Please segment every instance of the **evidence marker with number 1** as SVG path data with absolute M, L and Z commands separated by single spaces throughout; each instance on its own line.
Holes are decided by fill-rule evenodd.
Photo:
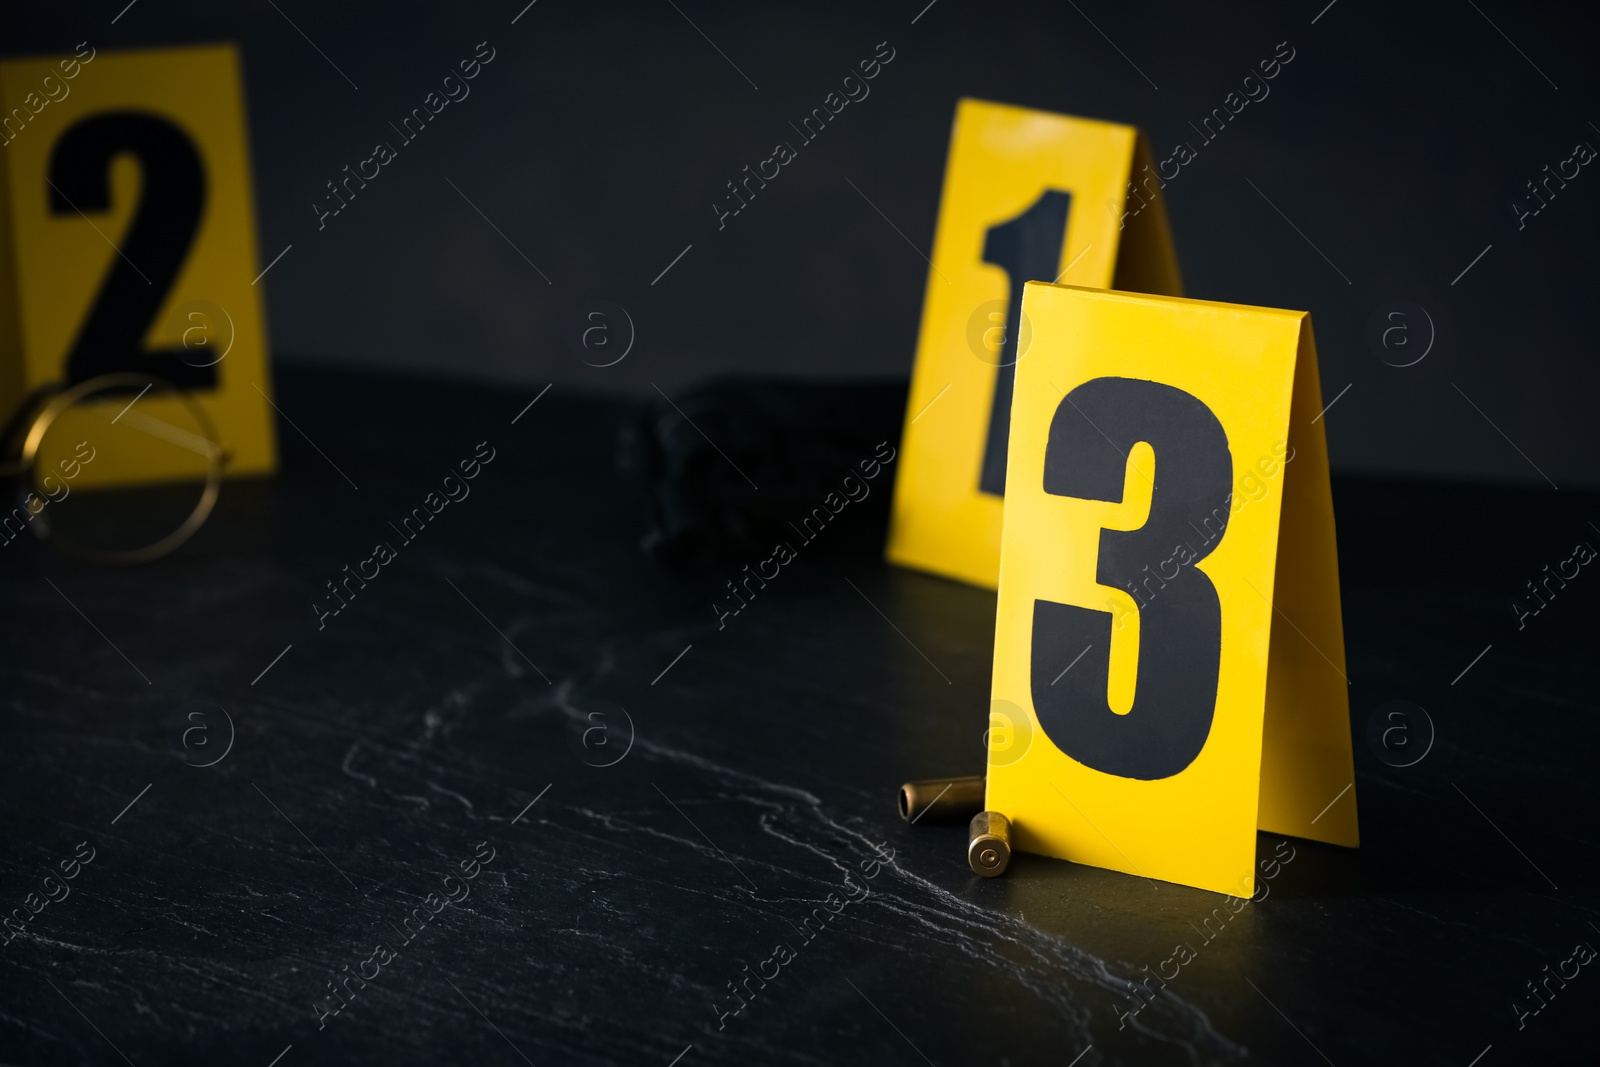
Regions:
M 991 811 L 982 811 L 974 816 L 969 826 L 969 843 L 967 853 L 970 868 L 977 874 L 984 877 L 996 877 L 1004 873 L 1011 857 L 1010 832 L 1010 823 L 1005 815 Z
M 887 551 L 889 561 L 996 590 L 1010 458 L 1010 424 L 1019 367 L 1026 361 L 1033 326 L 1020 310 L 1027 283 L 1041 281 L 1147 293 L 1182 292 L 1161 186 L 1146 138 L 1133 127 L 972 99 L 961 99 L 953 121 L 907 406 Z

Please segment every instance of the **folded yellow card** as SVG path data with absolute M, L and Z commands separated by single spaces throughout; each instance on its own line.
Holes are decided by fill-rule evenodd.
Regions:
M 1029 325 L 1019 310 L 1024 282 L 1039 280 L 1175 294 L 1182 292 L 1160 189 L 1145 139 L 1133 127 L 966 99 L 957 106 L 933 247 L 895 490 L 887 556 L 893 562 L 994 589 L 998 575 L 1009 413 L 1015 366 L 1028 349 Z
M 231 44 L 111 53 L 83 44 L 70 56 L 17 59 L 0 62 L 0 417 L 9 417 L 28 393 L 47 384 L 72 385 L 103 374 L 132 372 L 154 375 L 189 390 L 216 427 L 230 456 L 227 474 L 271 473 L 276 464 L 266 349 L 246 126 L 237 50 Z M 193 467 L 158 440 L 147 450 L 121 450 L 84 471 L 88 482 L 125 484 L 174 477 Z M 153 394 L 139 404 L 159 421 L 187 422 L 178 400 Z M 110 419 L 130 398 L 111 397 L 104 405 Z
M 1246 897 L 1254 893 L 1255 831 L 1261 829 L 1355 847 L 1358 837 L 1334 528 L 1315 348 L 1309 318 L 1300 312 L 1031 283 L 1022 302 L 1033 343 L 1018 365 L 1012 412 L 993 678 L 987 806 L 1010 817 L 1018 849 Z

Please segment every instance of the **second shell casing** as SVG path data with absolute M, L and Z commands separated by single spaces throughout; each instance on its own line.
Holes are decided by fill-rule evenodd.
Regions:
M 900 787 L 898 798 L 899 813 L 904 820 L 913 823 L 922 820 L 928 823 L 964 821 L 983 809 L 985 790 L 985 776 L 979 775 L 941 779 L 935 779 L 907 782 Z
M 1007 869 L 1011 857 L 1010 824 L 1006 816 L 998 812 L 982 811 L 973 817 L 969 826 L 968 862 L 970 867 L 975 873 L 985 877 L 998 877 Z

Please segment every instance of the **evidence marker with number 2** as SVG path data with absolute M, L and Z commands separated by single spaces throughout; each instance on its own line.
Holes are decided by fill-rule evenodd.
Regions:
M 0 115 L 21 107 L 29 117 L 0 151 L 0 417 L 9 417 L 29 392 L 48 384 L 73 385 L 102 374 L 153 374 L 189 392 L 220 432 L 230 475 L 272 473 L 276 460 L 261 293 L 251 178 L 238 52 L 231 44 L 99 53 L 70 65 L 67 56 L 14 59 L 0 63 Z M 149 449 L 108 449 L 85 476 L 96 485 L 126 485 L 181 477 L 193 464 L 176 461 L 170 446 Z M 177 400 L 150 395 L 137 402 L 159 420 L 182 424 Z M 110 419 L 133 397 L 109 397 L 103 405 Z
M 996 587 L 1007 467 L 1008 430 L 1015 372 L 1029 349 L 1030 324 L 1020 312 L 1024 284 L 1035 279 L 1178 295 L 1181 285 L 1160 189 L 1143 136 L 1132 127 L 963 98 L 957 106 L 935 234 L 907 412 L 887 550 L 888 560 L 989 588 Z
M 1315 347 L 1306 313 L 1030 282 L 1022 305 L 1034 331 L 1029 358 L 1019 363 L 1012 412 L 992 696 L 1021 708 L 1033 739 L 1023 756 L 991 754 L 985 806 L 1011 819 L 1015 848 L 1241 896 L 1253 893 L 1256 829 L 1355 847 L 1358 837 L 1334 528 Z

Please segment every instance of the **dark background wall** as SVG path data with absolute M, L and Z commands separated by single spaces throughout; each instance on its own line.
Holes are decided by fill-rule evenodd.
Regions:
M 8 55 L 235 39 L 244 49 L 263 263 L 292 244 L 266 280 L 271 336 L 278 357 L 637 393 L 680 389 L 709 375 L 904 376 L 909 370 L 926 274 L 932 231 L 953 104 L 963 94 L 1143 126 L 1163 157 L 1252 69 L 1286 40 L 1297 58 L 1167 189 L 1177 245 L 1190 296 L 1311 310 L 1317 328 L 1325 398 L 1350 385 L 1326 419 L 1336 469 L 1560 485 L 1600 485 L 1600 420 L 1593 417 L 1591 303 L 1600 166 L 1590 165 L 1520 232 L 1511 204 L 1524 185 L 1584 141 L 1599 147 L 1589 18 L 1553 5 L 1464 0 L 1406 5 L 1355 0 L 1244 4 L 972 3 L 720 5 L 690 0 L 600 5 L 561 0 L 374 5 L 255 0 L 226 4 L 99 0 L 6 12 L 3 47 Z M 719 232 L 711 204 L 743 166 L 757 161 L 883 40 L 896 59 L 744 212 Z M 483 40 L 496 59 L 346 210 L 319 231 L 312 204 L 346 163 L 352 166 Z M 1388 366 L 1367 337 L 1372 316 L 1395 299 L 1422 306 L 1437 330 L 1432 352 L 1415 367 Z M 586 367 L 570 338 L 594 299 L 624 307 L 638 334 L 629 358 L 610 368 Z

